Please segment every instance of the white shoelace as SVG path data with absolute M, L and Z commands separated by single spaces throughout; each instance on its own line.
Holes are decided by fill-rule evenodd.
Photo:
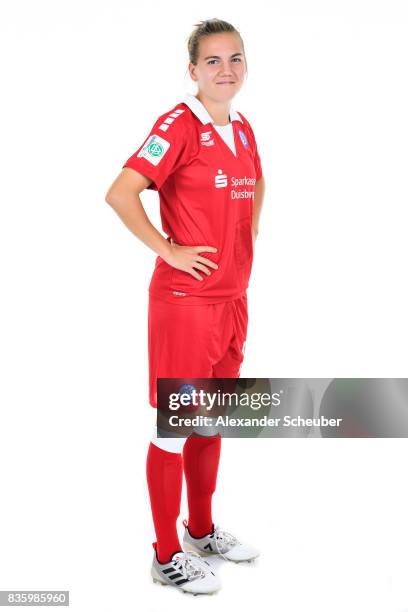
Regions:
M 173 563 L 177 569 L 182 573 L 183 577 L 189 580 L 194 580 L 199 578 L 203 578 L 210 570 L 209 566 L 202 559 L 198 553 L 194 552 L 188 552 L 186 553 L 180 553 L 180 557 L 174 560 Z
M 224 553 L 228 551 L 231 547 L 236 545 L 240 543 L 237 538 L 230 533 L 224 530 L 217 526 L 214 526 L 214 539 L 218 554 L 224 558 L 224 559 L 228 560 Z

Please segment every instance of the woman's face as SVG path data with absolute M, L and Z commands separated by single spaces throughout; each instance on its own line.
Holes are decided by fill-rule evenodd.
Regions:
M 242 86 L 246 72 L 246 62 L 240 38 L 235 32 L 227 33 L 213 34 L 202 37 L 199 42 L 199 53 L 197 61 L 197 65 L 189 64 L 189 70 L 191 78 L 196 81 L 200 92 L 204 93 L 207 97 L 219 102 L 231 100 Z

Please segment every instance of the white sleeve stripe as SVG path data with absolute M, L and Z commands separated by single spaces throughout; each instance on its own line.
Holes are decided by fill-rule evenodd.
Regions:
M 166 117 L 166 118 L 163 122 L 159 127 L 158 129 L 162 130 L 163 131 L 167 131 L 169 125 L 173 123 L 177 117 L 178 117 L 185 111 L 182 109 L 177 109 L 172 113 Z

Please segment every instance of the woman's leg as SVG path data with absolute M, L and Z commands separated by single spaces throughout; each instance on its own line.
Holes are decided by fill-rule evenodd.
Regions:
M 203 554 L 221 554 L 224 558 L 235 562 L 250 561 L 256 558 L 260 553 L 254 548 L 242 543 L 234 536 L 217 525 L 213 525 L 211 511 L 212 497 L 215 490 L 220 454 L 221 438 L 213 435 L 213 431 L 202 431 L 201 429 L 186 440 L 183 451 L 183 463 L 187 486 L 189 509 L 189 520 L 184 535 L 183 543 L 184 549 Z M 215 379 L 224 378 L 223 389 L 227 392 L 234 392 L 236 383 L 235 379 L 239 378 L 244 355 L 248 318 L 247 297 L 242 297 L 222 305 L 215 305 L 213 332 L 214 343 L 221 357 L 213 362 L 211 377 Z M 200 433 L 208 433 L 208 437 L 196 435 Z
M 147 455 L 146 468 L 147 480 L 153 520 L 157 540 L 155 546 L 158 560 L 161 564 L 170 561 L 174 553 L 182 550 L 178 536 L 176 523 L 180 512 L 180 506 L 182 486 L 183 464 L 181 452 L 186 438 L 177 438 L 173 439 L 159 438 L 154 434 L 150 443 Z
M 183 449 L 183 462 L 187 488 L 188 506 L 189 510 L 188 527 L 191 535 L 196 538 L 200 538 L 211 532 L 213 527 L 212 514 L 212 496 L 215 491 L 221 448 L 221 435 L 207 437 L 193 434 L 188 437 Z
M 211 305 L 198 307 L 169 304 L 160 300 L 149 297 L 148 335 L 149 355 L 149 389 L 150 403 L 153 408 L 157 408 L 157 378 L 200 377 L 206 378 L 211 376 L 211 363 L 206 348 L 211 337 L 211 320 L 207 322 L 208 316 L 211 312 Z M 176 524 L 179 516 L 182 486 L 183 464 L 182 452 L 185 438 L 159 438 L 154 433 L 148 450 L 146 468 L 147 478 L 153 521 L 157 540 L 154 544 L 158 559 L 162 563 L 170 560 L 174 552 L 181 550 Z
M 205 436 L 193 434 L 186 441 L 183 451 L 183 463 L 186 480 L 189 511 L 188 530 L 193 537 L 200 538 L 212 532 L 213 527 L 212 512 L 212 498 L 216 487 L 221 448 L 221 435 Z M 220 359 L 213 365 L 212 374 L 213 378 L 239 378 L 244 355 L 245 344 L 248 322 L 248 316 L 247 297 L 243 297 L 227 303 L 215 305 L 213 325 L 215 344 L 218 348 Z

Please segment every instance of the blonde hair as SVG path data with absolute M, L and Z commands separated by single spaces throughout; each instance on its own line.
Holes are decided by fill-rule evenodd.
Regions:
M 193 65 L 197 65 L 199 53 L 199 42 L 203 37 L 219 33 L 235 33 L 239 36 L 243 49 L 244 49 L 243 39 L 237 29 L 231 24 L 217 18 L 214 18 L 202 21 L 195 25 L 193 30 L 188 39 L 188 45 L 189 60 Z

